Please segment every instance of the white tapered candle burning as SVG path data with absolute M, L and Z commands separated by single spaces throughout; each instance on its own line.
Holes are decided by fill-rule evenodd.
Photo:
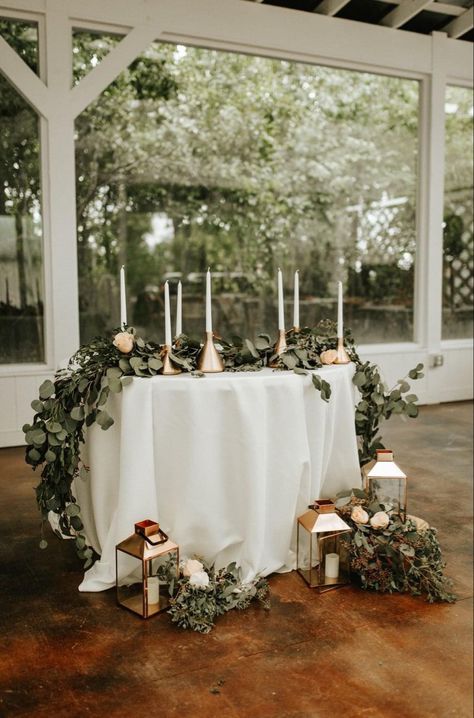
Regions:
M 299 303 L 299 271 L 296 269 L 294 277 L 294 311 L 293 328 L 300 328 Z
M 179 337 L 182 333 L 182 284 L 179 280 L 177 290 L 177 296 L 176 319 L 176 337 Z
M 120 271 L 120 324 L 122 330 L 127 326 L 127 314 L 126 297 L 125 274 L 125 268 L 122 264 Z
M 344 331 L 343 322 L 343 286 L 341 280 L 338 283 L 338 304 L 337 327 L 337 334 L 338 338 L 342 338 L 344 336 L 343 331 Z
M 212 332 L 212 307 L 211 284 L 211 273 L 209 268 L 206 275 L 206 333 Z
M 278 329 L 281 331 L 285 331 L 284 311 L 283 284 L 282 272 L 278 268 Z
M 171 332 L 171 321 L 170 308 L 169 285 L 167 280 L 164 287 L 165 301 L 165 345 L 170 347 L 172 343 Z

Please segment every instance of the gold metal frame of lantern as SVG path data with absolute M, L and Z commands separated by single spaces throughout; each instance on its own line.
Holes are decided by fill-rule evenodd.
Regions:
M 297 519 L 297 571 L 311 588 L 316 588 L 320 593 L 341 587 L 350 583 L 350 538 L 353 531 L 336 512 L 334 502 L 328 499 L 319 499 L 309 506 L 309 510 Z M 304 545 L 301 535 L 303 531 L 306 540 Z M 337 564 L 337 570 L 334 569 Z
M 176 577 L 179 577 L 179 546 L 171 541 L 165 532 L 161 530 L 157 522 L 150 520 L 145 520 L 135 524 L 135 532 L 116 546 L 116 597 L 118 605 L 136 614 L 145 619 L 164 611 L 169 607 L 169 597 L 162 595 L 156 575 L 156 564 L 168 555 L 172 557 L 176 567 Z M 127 585 L 120 585 L 120 581 L 126 576 L 134 573 L 137 580 Z M 156 579 L 153 588 L 150 579 Z M 135 559 L 135 566 L 131 560 Z
M 376 450 L 376 461 L 363 469 L 365 490 L 372 499 L 380 503 L 385 504 L 388 499 L 396 502 L 398 507 L 394 512 L 399 515 L 400 519 L 405 523 L 407 512 L 407 476 L 398 466 L 394 460 L 393 450 L 388 449 Z

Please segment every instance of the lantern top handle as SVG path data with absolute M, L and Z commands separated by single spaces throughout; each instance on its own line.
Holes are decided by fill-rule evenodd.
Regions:
M 330 499 L 315 499 L 313 503 L 307 507 L 316 511 L 321 514 L 326 513 L 335 513 L 335 503 Z
M 389 449 L 377 449 L 376 452 L 377 461 L 393 461 L 394 459 L 394 455 L 393 450 Z

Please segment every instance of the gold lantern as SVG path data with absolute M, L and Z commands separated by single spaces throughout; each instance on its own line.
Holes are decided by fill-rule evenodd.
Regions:
M 350 551 L 351 529 L 336 512 L 334 501 L 326 499 L 318 499 L 308 508 L 310 509 L 297 519 L 297 570 L 311 588 L 317 588 L 321 593 L 350 583 Z
M 398 466 L 394 461 L 393 451 L 384 449 L 376 451 L 376 460 L 374 464 L 367 468 L 365 472 L 365 489 L 371 499 L 381 504 L 386 511 L 392 511 L 398 514 L 403 522 L 406 520 L 407 504 L 407 476 Z
M 168 594 L 164 592 L 165 584 L 160 584 L 159 569 L 166 566 L 166 570 L 162 574 L 179 576 L 179 547 L 169 539 L 166 533 L 161 530 L 157 521 L 145 520 L 135 524 L 135 532 L 116 546 L 116 589 L 117 603 L 144 618 L 148 618 L 168 608 L 169 602 Z

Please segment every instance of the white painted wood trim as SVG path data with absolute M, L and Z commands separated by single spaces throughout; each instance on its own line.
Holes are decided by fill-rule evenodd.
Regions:
M 10 45 L 0 35 L 0 69 L 5 76 L 18 91 L 27 102 L 40 114 L 44 116 L 47 114 L 48 102 L 48 94 L 47 89 L 41 80 L 20 57 Z
M 135 26 L 104 59 L 91 71 L 81 81 L 70 93 L 69 107 L 73 117 L 78 116 L 92 101 L 96 99 L 119 74 L 126 67 L 143 51 L 154 41 L 159 34 L 159 30 L 154 24 L 150 26 L 142 25 Z

